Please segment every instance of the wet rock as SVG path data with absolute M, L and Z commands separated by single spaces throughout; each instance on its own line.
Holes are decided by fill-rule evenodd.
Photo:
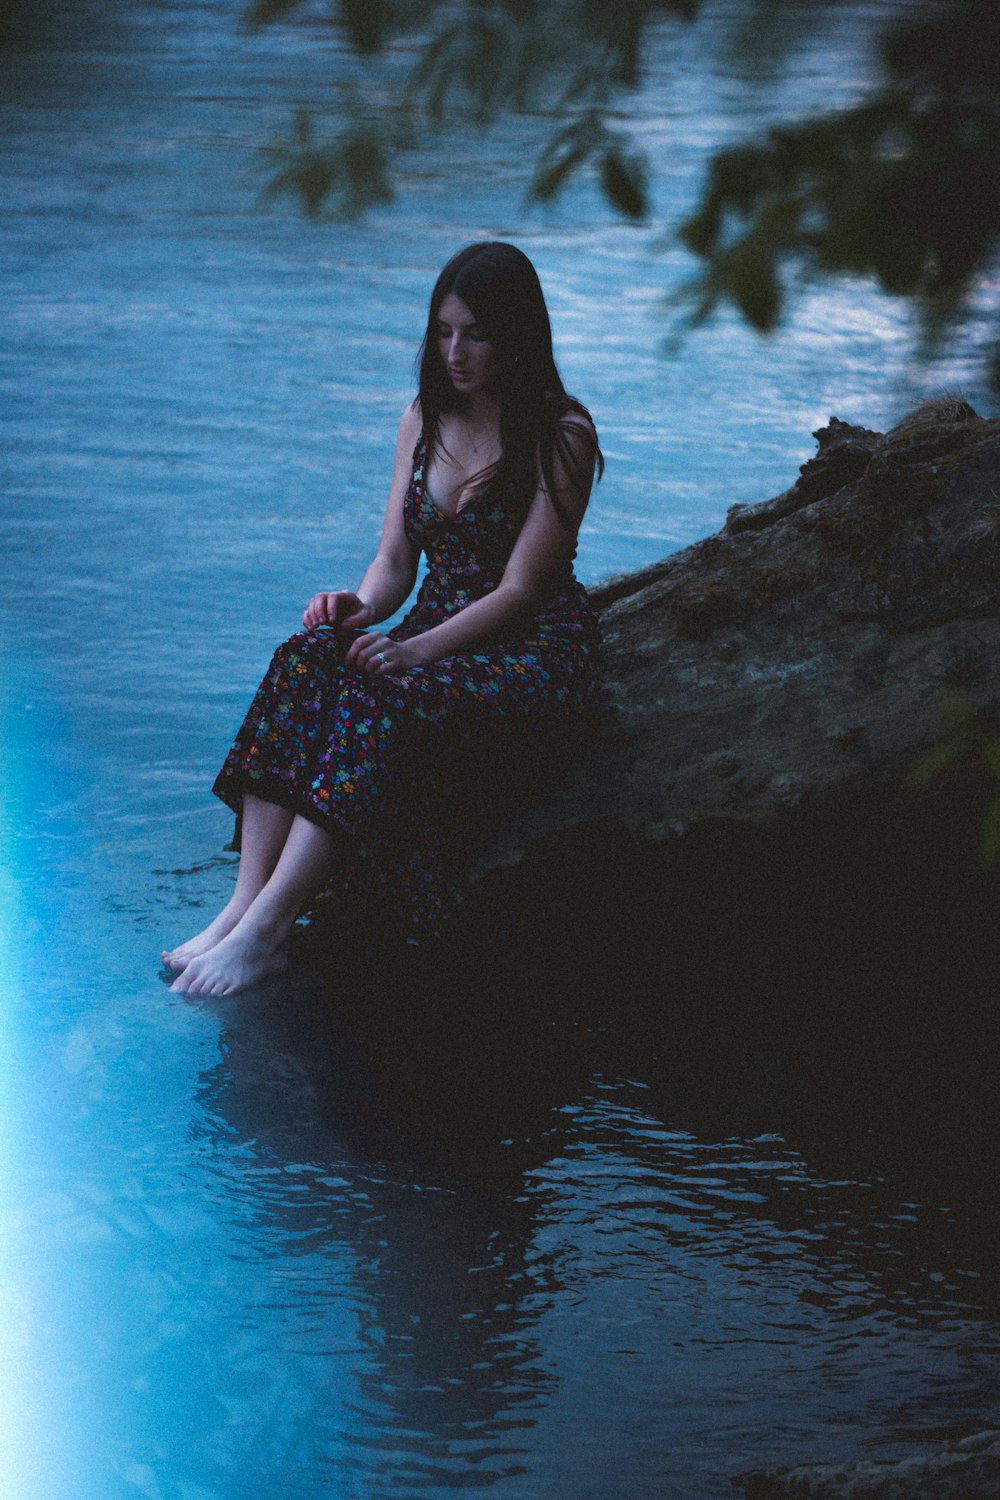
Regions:
M 819 1464 L 746 1475 L 736 1482 L 743 1484 L 746 1500 L 995 1500 L 1000 1491 L 1000 1432 L 989 1431 L 966 1438 L 939 1452 L 918 1455 L 895 1463 L 865 1462 L 841 1464 Z

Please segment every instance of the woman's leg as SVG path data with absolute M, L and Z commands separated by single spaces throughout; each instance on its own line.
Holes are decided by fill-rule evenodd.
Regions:
M 224 995 L 250 986 L 283 969 L 287 964 L 286 942 L 297 917 L 327 883 L 335 865 L 335 840 L 324 830 L 296 814 L 272 873 L 230 930 L 213 947 L 193 956 L 170 988 L 177 993 Z
M 294 815 L 291 811 L 248 794 L 244 796 L 241 831 L 241 852 L 236 886 L 230 900 L 205 929 L 183 944 L 162 954 L 164 965 L 181 971 L 192 958 L 211 949 L 233 929 L 272 875 L 288 836 Z

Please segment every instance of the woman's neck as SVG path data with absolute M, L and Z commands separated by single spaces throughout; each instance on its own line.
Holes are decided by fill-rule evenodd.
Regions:
M 500 417 L 500 399 L 495 393 L 486 391 L 469 394 L 461 411 L 469 427 L 477 431 L 490 428 L 499 429 Z

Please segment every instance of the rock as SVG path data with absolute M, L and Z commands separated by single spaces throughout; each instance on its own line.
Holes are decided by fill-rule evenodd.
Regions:
M 880 434 L 832 419 L 795 485 L 772 501 L 731 511 L 724 530 L 647 568 L 592 589 L 607 640 L 605 701 L 588 750 L 504 826 L 481 860 L 469 931 L 498 934 L 500 955 L 516 952 L 540 1007 L 563 995 L 569 1015 L 599 996 L 599 1024 L 667 1060 L 682 1078 L 691 1066 L 692 1036 L 702 1037 L 713 1072 L 733 1050 L 774 1064 L 777 1119 L 838 1120 L 859 1151 L 920 1183 L 930 1161 L 967 1213 L 993 1212 L 992 1174 L 1000 1144 L 995 1085 L 1000 954 L 995 941 L 997 879 L 985 879 L 976 860 L 978 830 L 997 783 L 969 758 L 919 796 L 909 786 L 913 770 L 960 725 L 978 723 L 1000 736 L 1000 420 L 981 419 L 962 402 L 936 402 Z M 815 1465 L 744 1476 L 746 1500 L 976 1500 L 1000 1497 L 1000 1434 L 988 1433 L 898 1462 Z M 770 1076 L 762 1065 L 739 1088 L 753 1101 Z
M 606 635 L 606 687 L 601 723 L 589 752 L 572 774 L 506 825 L 479 867 L 481 873 L 593 825 L 615 824 L 641 842 L 687 838 L 709 822 L 764 826 L 820 810 L 863 810 L 905 800 L 904 785 L 916 765 L 947 734 L 940 707 L 950 694 L 987 721 L 1000 718 L 1000 675 L 993 668 L 1000 652 L 1000 421 L 981 419 L 964 401 L 929 402 L 883 435 L 833 419 L 816 434 L 820 448 L 791 489 L 763 505 L 733 508 L 723 531 L 634 574 L 612 579 L 590 590 Z
M 737 1482 L 743 1485 L 746 1500 L 995 1500 L 1000 1493 L 1000 1431 L 987 1431 L 964 1439 L 939 1452 L 911 1457 L 899 1462 L 870 1462 L 810 1465 L 742 1476 Z

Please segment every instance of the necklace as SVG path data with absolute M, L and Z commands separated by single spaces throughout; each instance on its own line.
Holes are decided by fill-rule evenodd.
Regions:
M 488 446 L 493 440 L 493 434 L 491 433 L 487 436 L 482 436 L 479 443 L 476 442 L 471 425 L 466 417 L 462 417 L 466 430 L 467 438 L 474 453 L 478 456 L 482 449 Z

